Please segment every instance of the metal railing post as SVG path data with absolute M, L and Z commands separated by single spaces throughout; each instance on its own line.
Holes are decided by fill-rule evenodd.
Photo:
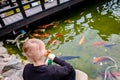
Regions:
M 5 25 L 5 24 L 0 16 L 0 23 L 2 26 L 3 28 Z
M 16 0 L 17 3 L 21 12 L 23 17 L 26 18 L 27 17 L 24 9 L 22 4 L 21 0 Z
M 11 7 L 12 6 L 13 8 L 14 5 L 11 0 L 8 0 L 8 1 Z
M 45 6 L 44 5 L 45 1 L 44 0 L 40 0 L 41 5 L 43 12 L 45 10 Z
M 57 4 L 59 5 L 60 4 L 60 0 L 57 0 Z
M 12 1 L 13 0 L 8 0 L 10 6 L 13 7 L 14 5 Z M 13 9 L 14 13 L 18 12 L 14 9 L 14 11 Z
M 31 2 L 30 4 L 29 4 L 31 8 L 32 6 Z M 31 0 L 27 0 L 29 1 Z

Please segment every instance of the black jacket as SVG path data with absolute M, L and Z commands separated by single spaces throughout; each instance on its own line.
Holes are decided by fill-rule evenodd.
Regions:
M 45 65 L 37 66 L 33 66 L 33 64 L 27 64 L 24 69 L 23 74 L 23 79 L 26 80 L 75 80 L 75 71 L 71 65 L 63 60 L 60 59 L 60 58 L 54 57 L 56 58 L 52 61 L 58 64 L 60 65 L 48 65 L 50 66 Z

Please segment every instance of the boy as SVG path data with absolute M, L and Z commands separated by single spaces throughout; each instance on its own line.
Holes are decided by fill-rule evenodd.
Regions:
M 33 39 L 35 38 L 31 39 L 30 39 L 23 44 L 23 51 L 25 54 L 28 60 L 30 60 L 31 64 L 27 64 L 24 69 L 23 74 L 23 79 L 26 80 L 75 80 L 75 71 L 71 65 L 63 60 L 62 60 L 54 55 L 55 54 L 50 53 L 49 54 L 45 48 L 45 46 L 44 42 L 39 39 Z M 47 57 L 58 65 L 49 65 L 49 66 L 45 64 L 45 61 Z

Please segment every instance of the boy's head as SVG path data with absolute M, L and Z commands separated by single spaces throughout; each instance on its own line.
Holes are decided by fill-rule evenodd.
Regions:
M 39 39 L 32 38 L 34 39 L 30 39 L 24 43 L 22 48 L 24 53 L 25 53 L 26 57 L 32 62 L 35 62 L 40 60 L 44 60 L 45 58 L 45 56 L 44 56 L 47 51 L 46 51 L 44 42 Z

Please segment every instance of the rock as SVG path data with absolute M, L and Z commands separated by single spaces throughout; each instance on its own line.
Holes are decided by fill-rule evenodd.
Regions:
M 0 42 L 0 47 L 4 46 L 3 45 L 3 42 Z
M 23 75 L 22 77 L 23 71 L 24 68 L 20 69 L 22 70 L 17 70 L 17 76 L 22 80 L 23 80 Z
M 9 55 L 7 50 L 4 46 L 3 48 L 3 42 L 0 42 L 0 80 L 23 80 L 22 74 L 23 72 L 24 66 L 25 66 L 22 62 L 19 56 L 15 55 Z
M 9 77 L 17 72 L 16 71 L 15 69 L 11 69 L 7 71 L 2 74 L 3 77 L 6 78 L 4 77 Z
M 76 73 L 76 80 L 88 80 L 88 75 L 84 72 L 76 69 L 75 71 Z
M 7 63 L 1 62 L 0 63 L 0 74 L 1 74 L 3 69 L 6 64 Z
M 7 49 L 4 47 L 0 47 L 0 57 L 4 57 L 2 58 L 7 57 L 9 56 L 8 53 Z
M 0 58 L 7 58 L 11 56 L 8 54 L 0 54 Z
M 4 67 L 2 71 L 3 72 L 5 72 L 11 69 L 14 69 L 19 70 L 23 67 L 22 66 L 21 60 L 15 59 L 17 60 L 12 60 L 8 62 L 7 63 Z
M 2 60 L 5 62 L 12 61 L 10 60 L 15 60 L 16 58 L 16 57 L 13 53 L 13 55 L 8 56 L 10 57 L 6 57 Z
M 23 80 L 21 73 L 22 73 L 22 69 L 20 70 L 11 69 L 8 71 L 3 73 L 2 76 L 5 78 L 3 79 L 10 80 Z

